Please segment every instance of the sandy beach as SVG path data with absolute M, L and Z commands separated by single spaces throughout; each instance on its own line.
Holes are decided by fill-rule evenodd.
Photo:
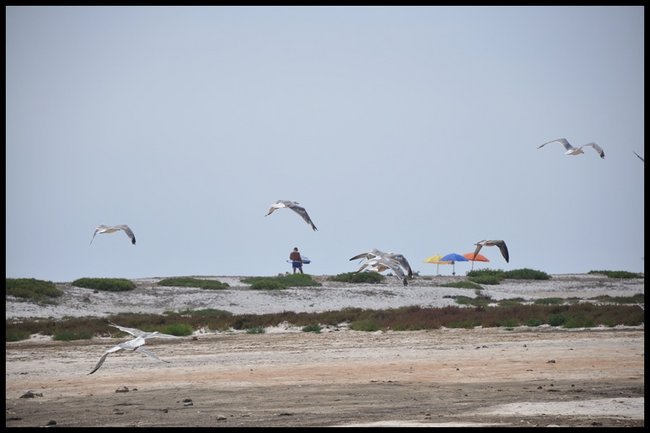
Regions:
M 156 362 L 138 353 L 111 354 L 98 372 L 88 375 L 105 350 L 125 339 L 101 338 L 63 343 L 39 335 L 25 341 L 6 343 L 6 426 L 156 426 L 242 427 L 249 426 L 644 426 L 644 327 L 565 329 L 546 326 L 526 328 L 445 329 L 403 332 L 355 332 L 342 326 L 325 328 L 320 334 L 304 332 L 286 323 L 262 334 L 235 332 L 199 332 L 187 338 L 147 340 L 147 347 L 168 363 Z M 138 279 L 134 294 L 94 292 L 60 283 L 66 293 L 58 305 L 41 307 L 6 298 L 7 318 L 33 317 L 104 316 L 124 311 L 157 312 L 190 308 L 220 308 L 237 314 L 285 311 L 328 311 L 347 307 L 386 308 L 408 305 L 434 306 L 455 305 L 450 295 L 472 296 L 473 290 L 444 288 L 436 285 L 455 277 L 418 278 L 405 288 L 391 278 L 381 285 L 353 285 L 323 281 L 323 287 L 266 292 L 249 290 L 237 277 L 210 277 L 229 283 L 232 289 L 224 291 L 157 287 L 155 278 Z M 558 297 L 587 299 L 602 295 L 629 296 L 644 291 L 644 279 L 615 280 L 593 275 L 555 275 L 548 281 L 507 281 L 482 291 L 493 299 Z

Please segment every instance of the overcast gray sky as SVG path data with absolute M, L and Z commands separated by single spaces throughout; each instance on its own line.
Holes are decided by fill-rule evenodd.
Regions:
M 495 246 L 480 251 L 492 261 L 474 268 L 514 269 L 531 268 L 554 274 L 609 270 L 644 271 L 644 163 L 633 154 L 644 155 L 644 7 L 562 7 L 83 7 L 6 7 L 6 276 L 68 281 L 83 277 L 143 277 L 202 275 L 272 275 L 291 270 L 286 258 L 295 246 L 313 261 L 304 270 L 315 275 L 352 272 L 360 265 L 347 259 L 372 248 L 402 253 L 422 275 L 435 274 L 435 265 L 422 263 L 430 255 L 471 252 L 479 239 L 504 239 L 510 249 L 510 263 L 506 263 Z M 296 213 L 284 208 L 265 218 L 271 204 L 279 199 L 299 201 L 307 210 L 319 231 L 313 231 Z M 594 141 L 605 149 L 604 161 L 590 147 L 580 156 L 565 156 L 562 144 L 538 145 L 561 136 L 577 146 Z M 96 225 L 129 224 L 138 239 L 134 247 L 123 233 L 98 235 L 89 246 Z M 470 263 L 456 263 L 457 275 L 470 270 Z M 441 274 L 451 274 L 451 267 L 440 266 Z

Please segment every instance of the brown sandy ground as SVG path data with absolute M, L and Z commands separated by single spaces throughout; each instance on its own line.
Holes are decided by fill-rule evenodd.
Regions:
M 102 338 L 74 342 L 32 341 L 6 343 L 6 426 L 158 426 L 241 427 L 252 426 L 577 426 L 636 427 L 644 425 L 644 328 L 605 328 L 574 330 L 540 327 L 534 328 L 447 329 L 407 332 L 376 332 L 335 331 L 322 333 L 209 334 L 170 340 L 148 339 L 147 347 L 169 363 L 157 362 L 138 353 L 111 354 L 96 374 L 88 375 L 105 350 L 123 340 Z M 30 391 L 36 395 L 31 398 L 20 398 Z

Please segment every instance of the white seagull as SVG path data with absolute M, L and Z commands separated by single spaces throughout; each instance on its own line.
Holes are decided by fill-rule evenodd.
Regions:
M 121 230 L 123 230 L 130 239 L 132 244 L 135 245 L 136 243 L 136 239 L 134 234 L 128 225 L 122 224 L 123 225 L 110 226 L 100 225 L 96 228 L 90 243 L 89 245 L 92 243 L 97 233 L 103 234 L 104 233 L 112 233 Z
M 388 269 L 392 270 L 395 274 L 397 278 L 401 279 L 404 286 L 408 286 L 408 279 L 403 270 L 400 263 L 396 260 L 390 258 L 386 256 L 375 256 L 366 260 L 356 272 L 360 272 L 364 270 L 377 272 L 379 273 L 384 271 Z
M 108 326 L 112 326 L 121 330 L 122 331 L 132 335 L 136 338 L 119 344 L 107 350 L 100 359 L 94 368 L 89 374 L 92 374 L 100 368 L 109 354 L 125 350 L 137 351 L 146 355 L 158 361 L 167 362 L 159 358 L 153 353 L 144 348 L 145 339 L 154 337 L 171 338 L 178 338 L 175 336 L 166 334 L 162 334 L 157 331 L 151 332 L 145 332 L 135 328 L 130 328 L 112 324 Z
M 317 229 L 316 227 L 310 218 L 306 210 L 297 202 L 286 200 L 279 200 L 272 204 L 268 212 L 265 216 L 268 216 L 276 210 L 282 208 L 289 208 L 291 209 L 303 218 L 303 220 L 309 224 L 315 232 Z
M 397 261 L 407 274 L 409 278 L 413 278 L 412 270 L 408 261 L 402 254 L 388 253 L 375 249 L 370 250 L 372 251 L 359 254 L 349 259 L 350 261 L 358 259 L 362 259 L 369 260 L 378 257 L 385 257 Z
M 509 262 L 509 253 L 506 244 L 503 240 L 482 240 L 475 244 L 477 246 L 474 252 L 474 257 L 476 257 L 483 246 L 498 246 L 506 262 Z
M 538 146 L 538 149 L 550 143 L 557 142 L 562 143 L 566 150 L 565 155 L 579 155 L 585 153 L 581 148 L 589 146 L 593 148 L 603 160 L 605 158 L 605 154 L 602 148 L 597 144 L 593 142 L 576 147 L 572 146 L 565 138 L 560 138 L 550 141 Z

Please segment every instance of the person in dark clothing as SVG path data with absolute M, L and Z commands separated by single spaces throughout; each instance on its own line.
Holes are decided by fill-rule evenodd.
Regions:
M 293 251 L 289 254 L 289 259 L 292 263 L 293 273 L 294 275 L 298 269 L 302 275 L 303 274 L 302 263 L 302 258 L 300 253 L 297 247 L 294 247 Z

